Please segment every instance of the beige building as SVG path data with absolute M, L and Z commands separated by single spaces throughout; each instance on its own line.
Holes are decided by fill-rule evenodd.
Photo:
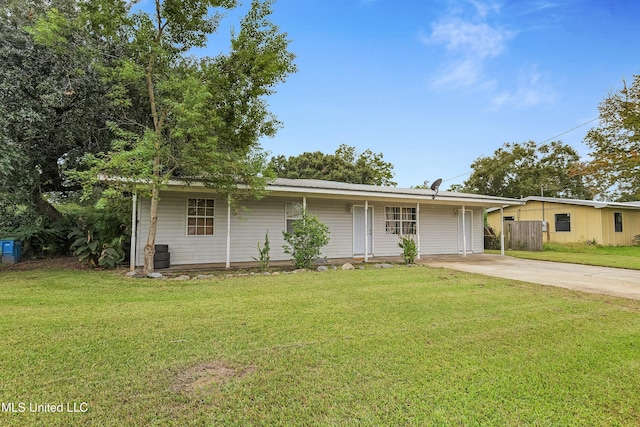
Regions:
M 522 199 L 526 205 L 505 207 L 503 213 L 504 220 L 523 221 L 546 221 L 546 228 L 543 224 L 543 242 L 567 243 L 572 242 L 595 242 L 602 245 L 623 246 L 632 245 L 634 236 L 640 235 L 640 202 L 620 203 L 565 199 L 533 196 Z M 488 209 L 487 214 L 488 223 L 498 234 L 501 229 L 501 209 Z

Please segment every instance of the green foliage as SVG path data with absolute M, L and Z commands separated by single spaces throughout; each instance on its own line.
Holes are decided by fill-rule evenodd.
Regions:
M 71 0 L 55 0 L 50 2 L 8 1 L 0 4 L 0 146 L 0 205 L 5 201 L 25 205 L 39 214 L 57 221 L 61 217 L 48 202 L 46 195 L 53 193 L 63 196 L 81 189 L 78 182 L 65 176 L 67 172 L 82 168 L 81 162 L 85 154 L 99 152 L 108 148 L 112 136 L 106 127 L 106 119 L 115 115 L 115 107 L 106 99 L 110 87 L 99 71 L 107 67 L 117 55 L 119 42 L 89 27 L 85 7 L 90 2 L 78 2 Z M 122 2 L 105 0 L 100 2 L 105 9 L 118 10 Z M 135 116 L 136 112 L 130 108 L 125 114 Z
M 392 164 L 384 161 L 382 153 L 374 153 L 368 149 L 358 155 L 356 148 L 343 144 L 332 154 L 325 154 L 319 151 L 313 152 L 306 152 L 298 156 L 284 157 L 286 156 L 276 156 L 270 160 L 269 167 L 274 170 L 277 176 L 281 178 L 304 179 L 318 179 L 350 183 L 386 186 L 393 186 L 397 185 L 392 179 L 394 175 Z
M 637 246 L 640 246 L 640 234 L 636 235 L 635 235 L 632 241 L 633 241 L 633 244 Z
M 262 248 L 258 242 L 257 247 L 259 254 L 258 258 L 253 257 L 254 260 L 258 261 L 258 267 L 261 272 L 265 272 L 269 270 L 270 254 L 270 248 L 268 234 L 266 232 L 264 245 Z
M 283 246 L 284 252 L 291 255 L 292 259 L 296 268 L 309 268 L 313 263 L 321 254 L 321 249 L 329 243 L 329 230 L 327 226 L 321 222 L 316 216 L 303 211 L 302 217 L 293 222 L 293 232 L 289 233 L 283 230 L 284 241 L 288 244 Z
M 634 201 L 640 199 L 640 175 L 638 171 L 640 167 L 640 75 L 635 75 L 630 87 L 623 80 L 623 88 L 604 99 L 599 106 L 599 125 L 588 132 L 584 141 L 593 150 L 590 154 L 592 160 L 578 169 L 576 173 L 586 174 L 598 184 L 601 195 L 605 198 L 621 201 Z
M 404 236 L 400 236 L 400 241 L 398 245 L 402 250 L 402 254 L 405 264 L 413 264 L 418 254 L 417 245 L 415 241 L 412 236 L 406 236 L 402 235 Z
M 592 199 L 594 193 L 582 176 L 572 175 L 572 170 L 580 160 L 579 154 L 570 146 L 558 141 L 538 146 L 534 141 L 523 143 L 506 143 L 489 157 L 480 157 L 471 164 L 473 171 L 471 175 L 462 186 L 454 186 L 451 190 L 472 193 L 515 198 L 540 195 L 544 191 L 544 196 L 580 199 Z
M 114 268 L 121 263 L 125 255 L 123 248 L 123 244 L 128 235 L 125 225 L 117 214 L 109 211 L 95 210 L 86 212 L 86 215 L 77 217 L 76 223 L 67 236 L 71 243 L 70 248 L 75 256 L 83 263 L 93 267 Z

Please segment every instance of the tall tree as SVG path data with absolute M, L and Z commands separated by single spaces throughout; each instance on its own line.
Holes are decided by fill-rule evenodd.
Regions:
M 113 112 L 113 106 L 105 100 L 108 90 L 100 72 L 101 68 L 106 66 L 119 45 L 102 30 L 102 37 L 88 36 L 81 18 L 87 4 L 69 0 L 54 0 L 47 2 L 24 0 L 10 0 L 0 5 L 0 136 L 0 164 L 2 168 L 0 175 L 0 198 L 9 204 L 21 204 L 55 220 L 60 214 L 48 203 L 46 195 L 52 193 L 63 194 L 79 190 L 79 184 L 65 176 L 66 171 L 78 168 L 83 155 L 88 152 L 98 152 L 107 148 L 112 137 L 105 124 Z M 58 26 L 55 35 L 35 28 L 40 19 L 47 19 L 51 25 Z M 125 5 L 121 5 L 110 10 L 123 10 Z
M 570 171 L 580 160 L 578 153 L 571 147 L 558 141 L 538 146 L 534 141 L 524 143 L 506 143 L 489 157 L 481 157 L 472 163 L 471 167 L 473 171 L 468 180 L 461 186 L 454 186 L 452 190 L 497 196 L 516 198 L 543 194 L 550 197 L 558 197 L 580 199 L 591 199 L 594 195 L 582 176 L 571 176 Z
M 144 273 L 152 273 L 157 220 L 159 194 L 170 178 L 178 176 L 188 181 L 196 177 L 225 195 L 233 195 L 239 182 L 258 194 L 271 176 L 264 172 L 267 160 L 258 143 L 260 137 L 274 135 L 280 124 L 271 114 L 264 98 L 295 69 L 293 54 L 288 51 L 288 38 L 269 19 L 273 0 L 253 0 L 236 33 L 232 33 L 229 52 L 213 57 L 196 58 L 191 55 L 192 49 L 206 47 L 209 36 L 217 31 L 223 10 L 237 7 L 236 0 L 154 0 L 152 13 L 140 12 L 109 17 L 109 23 L 116 23 L 116 31 L 127 43 L 127 47 L 107 76 L 113 87 L 110 96 L 115 106 L 130 106 L 141 97 L 147 114 L 142 118 L 121 115 L 110 123 L 110 130 L 117 136 L 109 152 L 96 156 L 87 156 L 87 162 L 93 166 L 84 176 L 93 177 L 100 172 L 109 177 L 127 177 L 110 181 L 113 186 L 125 186 L 150 197 L 150 225 L 144 252 Z M 93 10 L 90 17 L 93 22 L 104 20 L 104 7 Z M 50 20 L 41 24 L 41 28 L 53 28 L 55 23 Z
M 325 154 L 319 151 L 302 153 L 301 155 L 288 157 L 282 156 L 273 157 L 268 166 L 274 170 L 277 176 L 282 178 L 305 179 L 316 179 L 350 183 L 378 185 L 385 186 L 393 186 L 397 185 L 392 179 L 394 175 L 392 164 L 384 161 L 382 153 L 374 153 L 368 149 L 358 155 L 355 147 L 343 144 L 332 154 Z
M 631 87 L 623 81 L 623 88 L 604 99 L 599 106 L 599 125 L 588 132 L 585 138 L 585 143 L 593 150 L 589 155 L 593 158 L 581 168 L 577 168 L 576 173 L 586 174 L 594 179 L 599 185 L 603 197 L 625 201 L 640 200 L 640 75 L 635 75 Z

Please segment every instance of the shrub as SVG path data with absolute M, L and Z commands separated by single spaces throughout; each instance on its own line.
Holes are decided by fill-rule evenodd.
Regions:
M 301 218 L 293 222 L 293 233 L 283 232 L 284 239 L 287 244 L 283 246 L 284 252 L 291 255 L 293 261 L 296 268 L 309 268 L 315 259 L 319 257 L 322 247 L 326 246 L 330 240 L 328 236 L 329 232 L 328 227 L 324 224 L 315 216 L 303 211 Z
M 417 249 L 417 245 L 414 239 L 410 236 L 400 236 L 400 241 L 398 245 L 403 251 L 402 255 L 406 264 L 413 264 L 416 257 L 418 253 Z
M 96 211 L 84 217 L 78 217 L 76 221 L 76 226 L 72 228 L 67 237 L 72 242 L 70 247 L 74 255 L 84 264 L 86 264 L 93 268 L 99 267 L 108 268 L 114 268 L 121 263 L 125 256 L 122 244 L 127 236 L 126 230 L 126 226 L 118 221 L 117 216 L 114 216 L 107 212 Z

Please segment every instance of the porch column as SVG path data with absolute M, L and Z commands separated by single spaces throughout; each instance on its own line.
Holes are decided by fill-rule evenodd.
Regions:
M 230 268 L 230 257 L 231 235 L 231 199 L 230 194 L 227 199 L 227 228 L 226 251 L 226 259 L 225 268 L 228 269 Z
M 462 209 L 462 227 L 463 247 L 463 256 L 466 257 L 467 255 L 466 234 L 466 208 L 463 204 Z
M 137 193 L 134 192 L 132 198 L 132 207 L 131 232 L 130 245 L 131 243 L 130 252 L 130 271 L 134 271 L 136 266 L 137 227 Z
M 364 211 L 364 262 L 368 262 L 368 202 L 369 201 L 365 200 Z
M 421 250 L 420 229 L 420 203 L 416 203 L 416 232 L 417 240 L 416 238 L 417 248 L 417 260 L 421 259 Z
M 501 255 L 503 256 L 505 255 L 504 244 L 504 208 L 502 205 L 500 208 L 501 218 L 500 241 Z

